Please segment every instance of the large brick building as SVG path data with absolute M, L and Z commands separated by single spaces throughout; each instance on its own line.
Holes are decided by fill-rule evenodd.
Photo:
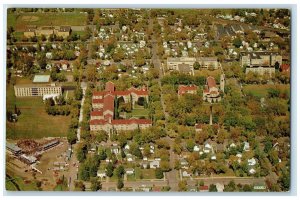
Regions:
M 148 92 L 146 88 L 139 89 L 131 88 L 125 91 L 116 91 L 113 82 L 107 82 L 106 84 L 105 91 L 98 91 L 93 93 L 92 102 L 92 106 L 93 110 L 90 114 L 91 117 L 90 122 L 90 131 L 97 131 L 102 130 L 110 134 L 113 130 L 116 131 L 126 130 L 144 129 L 152 126 L 151 120 L 147 119 L 115 119 L 114 113 L 115 105 L 115 98 L 123 98 L 125 103 L 132 103 L 132 107 L 137 102 L 139 98 L 144 98 L 144 100 L 148 102 Z

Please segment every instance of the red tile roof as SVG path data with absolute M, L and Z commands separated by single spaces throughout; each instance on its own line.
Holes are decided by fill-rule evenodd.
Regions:
M 92 103 L 95 104 L 102 104 L 103 103 L 103 99 L 92 99 Z
M 210 77 L 207 77 L 207 84 L 209 88 L 216 87 L 216 83 L 214 78 L 212 76 L 208 76 Z
M 112 124 L 116 125 L 123 124 L 150 124 L 152 123 L 151 120 L 147 119 L 119 119 L 117 120 L 112 120 Z
M 103 115 L 103 111 L 91 111 L 90 115 L 93 116 L 102 116 Z
M 105 91 L 94 91 L 93 94 L 93 96 L 102 96 L 108 93 Z
M 184 85 L 180 85 L 178 89 L 178 94 L 180 95 L 184 94 L 189 91 L 196 91 L 197 90 L 197 86 L 195 85 L 186 86 Z
M 129 89 L 127 90 L 130 91 L 132 93 L 134 93 L 138 95 L 145 96 L 143 95 L 148 95 L 148 92 L 146 88 L 138 89 L 132 87 Z
M 108 94 L 104 96 L 104 104 L 103 109 L 104 111 L 108 110 L 113 112 L 114 110 L 114 96 L 110 94 Z
M 114 83 L 110 81 L 106 83 L 105 90 L 108 91 L 113 92 L 115 89 Z
M 283 72 L 291 70 L 290 69 L 290 65 L 288 64 L 282 64 L 281 67 L 280 67 Z
M 195 124 L 195 128 L 198 129 L 202 129 L 203 125 L 201 124 Z
M 91 120 L 90 123 L 90 125 L 103 125 L 107 123 L 106 120 L 100 119 L 101 120 L 98 119 L 94 119 L 96 120 Z
M 114 91 L 113 94 L 119 96 L 125 95 L 123 96 L 127 95 L 130 95 L 130 92 L 128 91 Z
M 202 190 L 209 190 L 209 187 L 206 185 L 202 186 L 200 186 L 199 189 Z

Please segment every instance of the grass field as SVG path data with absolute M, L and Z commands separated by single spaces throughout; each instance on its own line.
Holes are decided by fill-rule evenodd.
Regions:
M 24 177 L 16 176 L 13 171 L 9 170 L 11 169 L 6 169 L 6 177 L 5 184 L 6 190 L 11 191 L 37 191 L 38 189 L 34 181 L 25 182 L 25 181 Z
M 148 118 L 149 116 L 149 110 L 147 109 L 133 109 L 131 113 L 128 115 L 132 117 L 138 117 L 136 118 L 143 117 Z
M 71 12 L 69 13 L 23 13 L 19 14 L 9 13 L 7 18 L 8 26 L 12 26 L 17 31 L 23 31 L 27 25 L 47 26 L 51 25 L 56 26 L 62 26 L 66 25 L 73 26 L 81 26 L 86 25 L 86 22 L 87 14 L 76 12 Z
M 244 93 L 246 94 L 250 94 L 250 93 L 260 98 L 262 97 L 266 97 L 268 93 L 268 89 L 273 88 L 277 88 L 281 90 L 282 92 L 286 90 L 287 91 L 289 96 L 290 96 L 290 85 L 258 85 L 255 84 L 251 85 L 247 85 L 243 86 Z
M 9 85 L 7 88 L 6 104 L 7 110 L 13 110 L 15 104 L 20 110 L 22 114 L 18 117 L 18 121 L 15 123 L 6 122 L 6 137 L 11 139 L 30 138 L 55 137 L 63 137 L 67 135 L 68 126 L 70 123 L 70 116 L 51 116 L 46 113 L 45 109 L 44 104 L 41 97 L 28 97 L 16 98 L 14 95 L 14 90 L 12 85 Z
M 153 169 L 142 169 L 137 167 L 135 168 L 136 178 L 139 179 L 140 179 L 142 173 L 143 180 L 144 179 L 155 179 L 155 170 Z

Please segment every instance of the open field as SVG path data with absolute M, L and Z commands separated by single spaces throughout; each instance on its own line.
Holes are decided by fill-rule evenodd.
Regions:
M 287 91 L 287 93 L 290 97 L 290 85 L 271 85 L 258 85 L 255 84 L 251 85 L 247 85 L 243 86 L 243 90 L 245 94 L 250 94 L 250 93 L 257 97 L 261 98 L 262 97 L 266 97 L 268 93 L 268 89 L 273 88 L 277 88 L 281 90 L 282 91 L 280 92 Z
M 71 120 L 69 116 L 51 116 L 46 113 L 43 102 L 41 97 L 28 97 L 16 98 L 14 95 L 14 90 L 12 84 L 7 87 L 7 93 L 6 102 L 7 110 L 13 110 L 15 104 L 19 110 L 20 109 L 21 113 L 16 123 L 6 122 L 6 134 L 7 138 L 13 139 L 26 138 L 36 138 L 34 139 L 45 137 L 61 137 L 66 136 L 69 124 Z
M 83 13 L 75 12 L 71 12 L 73 13 L 46 13 L 48 14 L 42 13 L 25 13 L 17 14 L 9 13 L 7 18 L 8 26 L 12 26 L 17 31 L 24 31 L 27 25 L 48 26 L 52 25 L 53 26 L 65 26 L 63 25 L 75 26 L 86 25 L 86 21 L 87 15 Z
M 149 117 L 149 113 L 148 109 L 133 109 L 131 113 L 129 114 L 130 116 L 139 118 L 142 117 L 148 118 Z

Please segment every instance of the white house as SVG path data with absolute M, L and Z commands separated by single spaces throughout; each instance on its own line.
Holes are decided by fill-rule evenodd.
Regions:
M 126 170 L 125 168 L 125 172 L 127 175 L 131 175 L 134 174 L 134 169 L 132 168 L 127 168 Z
M 182 172 L 182 176 L 185 177 L 191 177 L 191 174 L 190 174 L 186 171 L 185 170 Z
M 195 145 L 193 148 L 194 153 L 195 152 L 199 152 L 200 150 L 200 146 L 199 145 Z
M 244 142 L 244 146 L 243 150 L 245 151 L 249 151 L 250 150 L 250 146 L 248 142 Z
M 156 160 L 152 160 L 154 161 L 150 161 L 150 167 L 151 169 L 155 169 L 160 167 L 160 161 Z
M 106 172 L 104 170 L 100 170 L 97 172 L 97 176 L 101 178 L 107 177 L 106 176 Z

